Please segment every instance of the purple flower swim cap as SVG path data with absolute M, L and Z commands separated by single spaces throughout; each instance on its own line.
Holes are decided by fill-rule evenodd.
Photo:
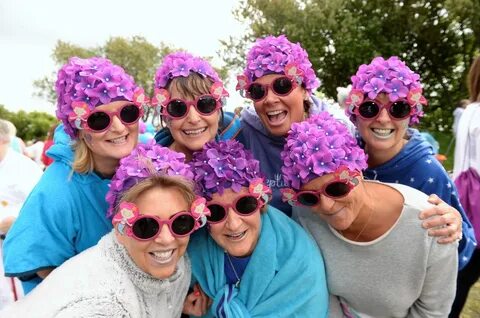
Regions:
M 99 57 L 94 57 L 86 59 L 82 59 L 77 57 L 72 57 L 58 72 L 55 87 L 57 95 L 57 107 L 56 114 L 57 118 L 63 122 L 66 131 L 72 138 L 76 138 L 79 129 L 90 113 L 95 107 L 116 101 L 123 100 L 130 101 L 140 107 L 147 102 L 143 89 L 137 86 L 134 81 L 133 77 L 126 73 L 123 68 L 114 64 L 110 60 Z
M 236 89 L 242 89 L 255 80 L 265 75 L 272 74 L 285 74 L 285 67 L 288 65 L 295 65 L 301 73 L 300 78 L 306 90 L 310 93 L 320 85 L 320 82 L 316 76 L 311 63 L 308 58 L 307 52 L 303 49 L 299 43 L 295 44 L 289 41 L 285 35 L 281 35 L 277 37 L 273 36 L 268 36 L 264 38 L 258 39 L 250 50 L 247 55 L 246 66 L 242 75 L 238 76 L 239 83 Z
M 121 159 L 120 164 L 111 182 L 110 188 L 106 196 L 106 200 L 109 204 L 107 216 L 112 217 L 123 193 L 139 182 L 152 176 L 158 175 L 179 176 L 189 180 L 193 180 L 193 174 L 189 164 L 185 163 L 185 158 L 184 154 L 176 152 L 156 144 L 154 140 L 144 144 L 138 144 L 131 154 Z
M 298 123 L 294 123 L 288 134 L 287 141 L 281 154 L 282 162 L 283 160 L 282 172 L 284 180 L 288 187 L 298 190 L 305 184 L 311 180 L 326 174 L 333 173 L 341 166 L 346 166 L 350 171 L 367 169 L 366 156 L 363 149 L 358 146 L 355 139 L 344 124 L 334 118 L 328 112 L 323 112 L 312 116 L 305 121 Z

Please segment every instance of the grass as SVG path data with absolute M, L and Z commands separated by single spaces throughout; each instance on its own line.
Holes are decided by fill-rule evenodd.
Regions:
M 460 317 L 463 318 L 476 318 L 480 317 L 480 281 L 476 281 L 478 282 L 471 288 L 467 301 Z

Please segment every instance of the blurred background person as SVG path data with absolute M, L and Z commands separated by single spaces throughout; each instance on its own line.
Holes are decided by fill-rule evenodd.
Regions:
M 23 140 L 17 136 L 16 137 L 17 130 L 15 126 L 12 122 L 8 121 L 6 121 L 9 130 L 9 134 L 11 138 L 10 141 L 10 147 L 16 151 L 23 154 L 26 154 L 26 148 L 25 144 Z
M 477 242 L 480 238 L 480 178 L 479 174 L 480 170 L 480 55 L 474 61 L 470 69 L 467 82 L 471 103 L 467 106 L 458 123 L 456 135 L 456 144 L 453 177 L 459 193 L 460 201 L 465 211 L 473 226 Z M 457 283 L 457 291 L 455 300 L 449 317 L 459 317 L 468 295 L 470 289 L 480 277 L 480 250 L 478 244 L 470 261 L 464 269 L 459 272 Z
M 453 112 L 453 116 L 454 118 L 452 128 L 454 136 L 456 135 L 458 128 L 458 124 L 463 113 L 468 104 L 470 104 L 470 100 L 466 99 L 463 99 L 458 102 L 454 111 Z
M 1 235 L 0 244 L 0 308 L 2 308 L 5 304 L 14 300 L 22 292 L 14 290 L 17 287 L 14 280 L 5 278 L 3 274 L 2 248 L 3 240 L 8 230 L 18 215 L 20 209 L 32 189 L 42 175 L 42 171 L 39 166 L 29 158 L 22 154 L 14 150 L 11 146 L 11 140 L 15 138 L 11 133 L 11 127 L 14 126 L 11 122 L 0 119 L 0 237 Z
M 45 139 L 44 144 L 41 156 L 41 161 L 45 168 L 49 166 L 53 161 L 53 159 L 46 154 L 46 152 L 53 144 L 55 128 L 56 129 L 58 125 L 58 123 L 54 123 L 50 128 L 47 134 L 46 141 Z
M 338 87 L 336 88 L 337 92 L 337 101 L 339 105 L 342 109 L 345 109 L 347 105 L 346 104 L 346 100 L 352 88 L 351 84 L 346 87 Z

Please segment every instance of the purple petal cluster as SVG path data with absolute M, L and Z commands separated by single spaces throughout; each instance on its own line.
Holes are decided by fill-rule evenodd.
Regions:
M 363 91 L 366 97 L 373 100 L 381 93 L 386 93 L 392 102 L 401 99 L 405 99 L 410 91 L 414 89 L 422 88 L 419 75 L 411 70 L 406 64 L 396 56 L 392 56 L 386 60 L 382 57 L 377 57 L 372 60 L 370 64 L 364 64 L 359 67 L 356 74 L 351 77 L 352 85 L 352 89 L 357 89 Z M 423 117 L 423 112 L 417 112 L 411 115 L 410 124 L 418 123 L 419 117 Z M 347 111 L 353 121 L 352 112 Z
M 334 118 L 327 112 L 322 112 L 318 114 L 311 116 L 308 120 L 298 123 L 293 124 L 288 136 L 284 149 L 281 153 L 281 157 L 283 162 L 282 171 L 283 177 L 288 187 L 298 190 L 305 184 L 311 180 L 326 174 L 333 173 L 339 167 L 343 165 L 348 167 L 351 170 L 364 170 L 367 166 L 365 153 L 357 144 L 356 140 L 350 133 L 345 125 Z
M 189 164 L 185 163 L 185 158 L 184 154 L 173 151 L 165 147 L 158 145 L 153 141 L 143 144 L 139 143 L 130 155 L 121 159 L 120 164 L 111 182 L 110 188 L 106 196 L 106 200 L 109 205 L 107 216 L 109 217 L 113 216 L 114 211 L 122 194 L 137 183 L 151 176 L 158 175 L 179 176 L 193 181 L 193 173 Z
M 244 146 L 235 140 L 229 140 L 219 142 L 211 141 L 204 146 L 202 151 L 194 153 L 193 159 L 190 163 L 194 171 L 194 178 L 197 188 L 197 193 L 207 198 L 211 198 L 212 194 L 217 193 L 222 194 L 224 190 L 229 188 L 238 193 L 242 187 L 248 187 L 251 181 L 257 178 L 262 178 L 260 170 L 259 162 L 255 159 L 250 151 L 244 149 Z
M 77 57 L 72 57 L 58 72 L 55 88 L 57 96 L 57 107 L 56 114 L 57 118 L 63 122 L 65 127 L 65 131 L 74 139 L 77 134 L 77 130 L 73 122 L 69 121 L 68 117 L 73 111 L 71 104 L 76 101 L 82 101 L 86 102 L 91 112 L 97 106 L 119 100 L 126 100 L 133 101 L 134 92 L 137 87 L 132 76 L 126 73 L 122 67 L 113 64 L 110 60 L 99 57 L 94 57 L 86 59 L 82 59 Z
M 277 37 L 273 36 L 268 36 L 262 39 L 258 39 L 248 53 L 247 58 L 246 66 L 243 73 L 251 82 L 265 75 L 274 73 L 283 74 L 285 66 L 290 63 L 296 63 L 303 72 L 302 82 L 305 86 L 306 90 L 311 93 L 321 84 L 317 77 L 308 58 L 307 52 L 301 47 L 299 43 L 295 44 L 289 41 L 285 35 L 281 35 Z
M 155 80 L 155 87 L 160 89 L 166 87 L 171 79 L 182 76 L 183 77 L 189 77 L 190 72 L 194 72 L 204 77 L 208 77 L 214 81 L 212 82 L 221 82 L 221 81 L 217 73 L 207 61 L 199 57 L 195 57 L 189 53 L 185 52 L 175 52 L 165 56 L 162 63 L 156 71 Z

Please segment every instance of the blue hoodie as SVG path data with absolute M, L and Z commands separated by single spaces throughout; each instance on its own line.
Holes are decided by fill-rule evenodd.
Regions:
M 281 168 L 283 164 L 280 154 L 284 147 L 286 140 L 284 136 L 280 137 L 271 135 L 266 129 L 252 106 L 248 106 L 242 112 L 241 116 L 242 130 L 240 138 L 236 138 L 244 144 L 246 148 L 253 152 L 254 158 L 260 161 L 260 171 L 266 176 L 266 184 L 273 190 L 273 197 L 269 204 L 282 211 L 289 216 L 291 216 L 292 207 L 287 203 L 282 201 L 281 197 L 280 189 L 286 187 L 282 175 Z M 336 118 L 344 122 L 349 128 L 352 133 L 354 131 L 354 127 L 340 108 L 336 108 L 312 96 L 311 98 L 312 104 L 309 115 L 313 115 L 323 111 L 328 111 Z
M 409 140 L 400 152 L 393 158 L 387 162 L 374 168 L 369 168 L 364 171 L 364 177 L 368 179 L 391 183 L 399 183 L 412 187 L 421 191 L 428 195 L 432 194 L 436 194 L 445 202 L 455 208 L 461 213 L 463 220 L 462 228 L 463 234 L 463 238 L 460 242 L 459 247 L 459 269 L 463 268 L 468 262 L 475 248 L 475 237 L 473 232 L 473 228 L 460 204 L 456 188 L 454 184 L 445 170 L 435 157 L 433 148 L 421 135 L 417 130 L 409 128 L 407 132 Z
M 73 152 L 70 144 L 71 140 L 60 125 L 55 131 L 54 144 L 48 151 L 48 155 L 55 160 L 46 170 L 38 183 L 32 191 L 23 206 L 16 221 L 9 231 L 3 246 L 5 275 L 18 277 L 24 281 L 24 292 L 28 292 L 36 286 L 41 280 L 35 273 L 40 270 L 59 266 L 68 259 L 97 243 L 101 237 L 111 231 L 112 227 L 110 220 L 106 218 L 107 205 L 105 198 L 111 180 L 101 179 L 96 173 L 80 174 L 72 171 Z

